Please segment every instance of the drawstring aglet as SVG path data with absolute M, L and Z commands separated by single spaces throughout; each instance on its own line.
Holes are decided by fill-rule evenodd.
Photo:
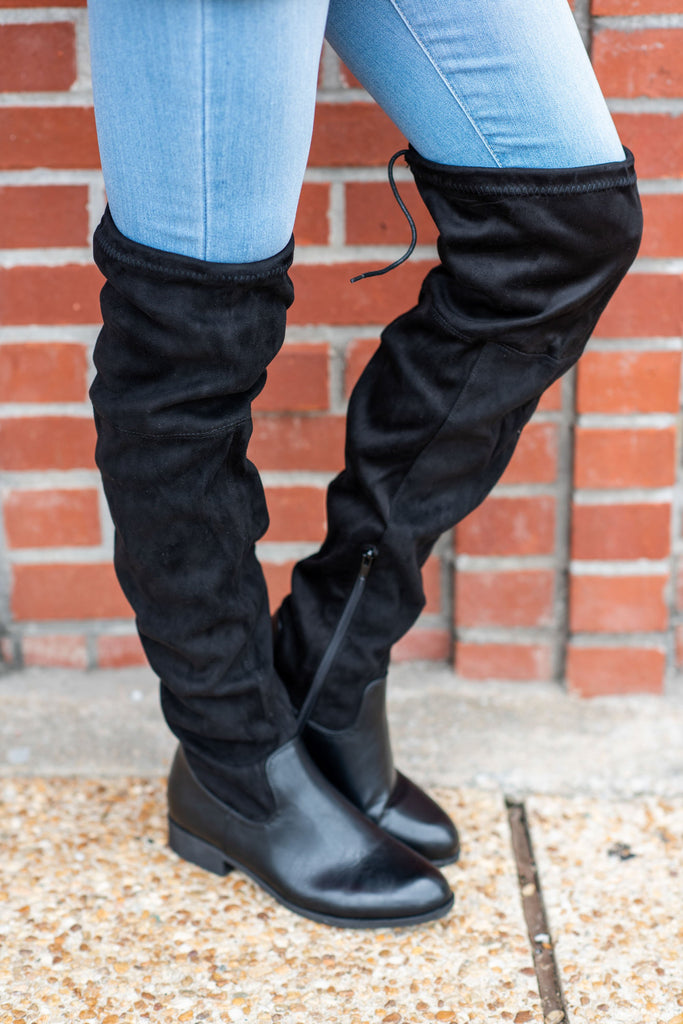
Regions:
M 398 158 L 407 154 L 408 150 L 404 149 L 395 153 L 390 160 L 388 166 L 388 176 L 391 189 L 398 204 L 409 223 L 411 230 L 411 241 L 408 249 L 401 257 L 389 265 L 381 269 L 369 271 L 351 278 L 351 284 L 370 277 L 383 275 L 396 268 L 408 259 L 416 246 L 417 238 L 417 233 L 414 221 L 399 193 L 393 175 L 393 167 Z

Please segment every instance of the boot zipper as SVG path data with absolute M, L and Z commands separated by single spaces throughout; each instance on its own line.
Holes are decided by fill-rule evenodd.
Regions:
M 300 728 L 304 726 L 317 701 L 328 673 L 346 633 L 356 608 L 362 595 L 367 578 L 377 555 L 377 549 L 373 546 L 368 546 L 362 553 L 360 569 L 329 644 L 319 664 L 305 700 L 300 710 L 298 718 Z

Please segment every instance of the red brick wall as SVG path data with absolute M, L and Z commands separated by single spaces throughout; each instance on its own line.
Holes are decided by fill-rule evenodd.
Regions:
M 683 320 L 683 0 L 592 0 L 576 0 L 575 10 L 624 141 L 636 152 L 647 226 L 640 259 L 602 319 L 580 368 L 547 393 L 501 483 L 483 506 L 441 542 L 426 569 L 428 608 L 396 653 L 399 658 L 455 659 L 456 670 L 468 679 L 561 679 L 577 693 L 658 691 L 683 659 L 683 574 L 679 573 L 680 534 L 679 405 Z M 112 530 L 93 463 L 94 433 L 87 396 L 91 352 L 98 329 L 98 274 L 90 260 L 89 238 L 104 203 L 89 89 L 85 3 L 0 0 L 0 371 L 0 645 L 6 664 L 126 665 L 142 659 L 130 611 L 121 595 L 111 567 Z M 392 260 L 404 249 L 407 229 L 386 185 L 385 160 L 405 141 L 329 52 L 323 61 L 318 117 L 297 225 L 296 298 L 285 348 L 273 367 L 258 409 L 252 456 L 263 471 L 273 523 L 260 548 L 275 605 L 286 591 L 292 560 L 313 549 L 324 533 L 324 486 L 342 463 L 345 400 L 384 323 L 411 303 L 433 256 L 434 232 L 405 170 L 396 175 L 419 224 L 419 248 L 409 263 L 390 275 L 351 286 L 349 276 Z

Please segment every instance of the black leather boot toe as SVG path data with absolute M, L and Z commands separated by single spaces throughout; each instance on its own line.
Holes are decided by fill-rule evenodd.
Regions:
M 192 863 L 222 876 L 234 867 L 241 870 L 287 908 L 310 919 L 329 925 L 363 928 L 410 925 L 431 921 L 448 913 L 454 899 L 446 880 L 435 868 L 404 845 L 397 842 L 357 811 L 317 771 L 299 740 L 292 740 L 274 752 L 266 762 L 266 772 L 276 807 L 266 822 L 249 820 L 221 801 L 203 786 L 188 765 L 182 747 L 178 748 L 168 781 L 169 843 L 173 850 Z

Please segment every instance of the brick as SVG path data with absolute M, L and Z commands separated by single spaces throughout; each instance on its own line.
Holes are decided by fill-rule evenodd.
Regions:
M 329 347 L 325 344 L 287 344 L 268 368 L 268 377 L 265 389 L 254 403 L 254 409 L 263 412 L 298 411 L 318 411 L 327 409 L 329 404 L 329 382 L 328 377 Z
M 457 571 L 455 581 L 455 621 L 458 627 L 504 626 L 511 627 L 532 627 L 551 626 L 553 621 L 554 572 L 545 570 L 492 572 Z
M 73 8 L 86 7 L 87 0 L 0 0 L 0 9 L 9 8 L 16 8 L 18 9 L 39 7 L 44 8 L 58 7 L 63 8 Z
M 562 407 L 562 379 L 558 379 L 542 394 L 538 407 L 538 411 L 559 411 Z
M 0 248 L 33 248 L 89 245 L 88 190 L 86 186 L 54 185 L 38 185 L 34 186 L 10 186 L 0 187 Z
M 299 265 L 293 267 L 291 275 L 297 295 L 288 318 L 292 324 L 313 324 L 348 325 L 386 324 L 416 303 L 423 278 L 432 264 L 427 261 L 411 260 L 389 274 L 351 284 L 350 277 L 383 266 L 382 261 L 371 260 L 327 265 Z
M 659 429 L 598 429 L 577 427 L 575 438 L 574 485 L 579 488 L 666 487 L 674 484 L 676 475 L 676 431 L 674 427 Z
M 104 634 L 97 638 L 96 645 L 96 651 L 97 667 L 102 668 L 120 668 L 146 665 L 147 662 L 141 642 L 137 634 L 123 635 L 108 635 Z
M 12 597 L 12 609 L 15 620 L 77 620 L 121 618 L 130 618 L 132 613 L 115 577 L 113 566 L 109 563 L 75 564 L 14 565 L 14 583 Z
M 26 667 L 34 666 L 49 667 L 65 667 L 82 670 L 88 668 L 88 662 L 86 645 L 84 636 L 56 634 L 52 635 L 24 636 L 22 641 L 23 663 Z
M 679 257 L 683 252 L 683 194 L 646 194 L 641 196 L 644 216 L 644 231 L 639 256 L 644 257 L 664 258 L 669 257 Z
M 21 106 L 0 108 L 0 169 L 30 169 L 34 167 L 73 169 L 99 169 L 99 159 L 93 110 L 88 107 L 31 107 Z
M 681 59 L 683 44 L 683 30 L 670 27 L 666 29 L 648 29 L 632 31 L 600 30 L 594 34 L 591 53 L 593 66 L 605 96 L 634 97 L 679 97 L 683 92 L 683 63 Z
M 554 552 L 555 510 L 555 500 L 550 496 L 528 497 L 503 497 L 491 496 L 456 527 L 456 551 L 463 554 L 478 555 L 535 555 L 548 554 Z
M 664 412 L 677 413 L 679 405 L 681 354 L 675 351 L 595 351 L 585 353 L 578 365 L 576 406 L 579 413 L 599 412 L 609 414 Z
M 71 343 L 27 343 L 0 345 L 0 402 L 79 402 L 87 399 L 87 380 L 88 360 L 85 346 Z
M 0 469 L 9 471 L 94 468 L 95 432 L 94 424 L 90 419 L 73 417 L 46 416 L 0 419 Z
M 410 238 L 410 229 L 406 219 L 395 199 L 388 182 L 349 182 L 346 186 L 346 240 L 348 244 L 363 245 L 385 244 L 408 245 Z M 420 245 L 435 244 L 439 233 L 421 198 L 414 183 L 401 181 L 397 183 L 399 191 L 415 222 Z
M 502 482 L 507 484 L 518 483 L 553 483 L 557 476 L 557 450 L 558 428 L 554 423 L 532 422 L 524 428 L 511 462 L 501 478 Z
M 325 489 L 302 486 L 290 487 L 272 487 L 267 489 L 266 493 L 270 518 L 270 526 L 263 539 L 268 542 L 307 541 L 321 542 L 324 537 L 326 524 Z
M 329 185 L 320 183 L 305 183 L 302 189 L 294 229 L 294 233 L 297 245 L 327 245 L 329 241 L 329 220 L 330 190 Z
M 518 644 L 457 642 L 455 654 L 455 669 L 458 677 L 475 680 L 546 681 L 551 680 L 551 650 L 549 646 L 540 644 Z
M 344 450 L 345 418 L 340 416 L 294 416 L 270 414 L 261 414 L 255 417 L 254 431 L 249 448 L 249 457 L 260 470 L 274 470 L 281 471 L 300 470 L 330 472 L 338 472 L 344 466 Z
M 570 691 L 585 697 L 632 693 L 663 693 L 666 659 L 664 651 L 658 648 L 634 648 L 630 647 L 612 648 L 577 647 L 570 644 L 568 649 L 567 666 L 567 683 Z
M 406 141 L 389 117 L 376 104 L 367 102 L 351 103 L 332 103 L 318 102 L 309 160 L 309 165 L 330 167 L 349 166 L 385 166 L 393 153 L 402 148 L 406 148 Z
M 346 350 L 345 375 L 345 395 L 349 396 L 362 372 L 379 345 L 379 339 L 358 339 L 351 342 Z
M 68 90 L 76 78 L 75 28 L 73 22 L 53 22 L 42 24 L 12 24 L 0 25 L 0 51 L 4 55 L 0 66 L 0 90 L 10 92 Z
M 683 122 L 679 114 L 632 113 L 614 113 L 612 116 L 622 141 L 636 156 L 636 169 L 641 178 L 683 177 Z
M 596 326 L 595 337 L 605 337 L 679 336 L 683 331 L 683 281 L 675 275 L 633 274 L 627 276 L 611 300 Z
M 421 661 L 450 661 L 451 649 L 451 637 L 448 630 L 424 628 L 418 625 L 409 631 L 392 649 L 392 662 Z
M 56 267 L 30 267 L 22 266 L 0 270 L 0 321 L 5 325 L 52 324 L 88 324 L 100 322 L 99 293 L 103 279 L 95 266 L 70 264 Z
M 660 631 L 666 630 L 668 623 L 668 612 L 666 598 L 667 578 L 660 576 L 615 577 L 578 575 L 570 578 L 570 629 L 574 632 L 607 632 L 618 633 Z
M 592 0 L 591 8 L 593 16 L 621 16 L 645 14 L 683 13 L 683 0 Z
M 93 489 L 65 489 L 61 490 L 16 490 L 9 492 L 4 502 L 5 531 L 9 548 L 32 548 L 89 545 L 98 545 L 101 541 L 98 493 Z
M 614 505 L 574 505 L 572 518 L 571 541 L 571 555 L 573 559 L 624 560 L 643 558 L 659 559 L 668 557 L 671 507 L 667 504 L 634 503 Z
M 291 560 L 283 563 L 275 563 L 261 562 L 267 584 L 271 614 L 276 612 L 291 589 L 291 574 L 295 562 Z

